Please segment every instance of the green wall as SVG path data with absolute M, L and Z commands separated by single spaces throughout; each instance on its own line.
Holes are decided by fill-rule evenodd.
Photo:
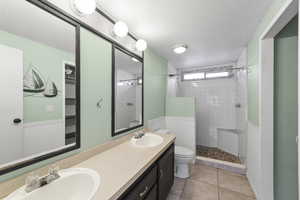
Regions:
M 34 96 L 27 96 L 32 93 L 24 93 L 24 123 L 32 122 L 63 119 L 63 105 L 62 107 L 63 97 L 61 92 L 63 85 L 63 61 L 74 62 L 74 54 L 51 47 L 44 44 L 40 43 L 18 36 L 12 34 L 4 31 L 0 31 L 0 44 L 6 45 L 23 51 L 23 66 L 24 75 L 30 66 L 33 66 L 38 69 L 40 73 L 44 76 L 45 82 L 49 77 L 55 83 L 59 91 L 59 95 L 54 98 L 45 98 L 42 94 L 38 94 Z M 46 112 L 46 105 L 51 105 L 55 108 L 53 112 Z
M 195 117 L 195 98 L 193 97 L 168 97 L 166 103 L 166 116 L 172 116 L 189 117 Z
M 111 44 L 103 39 L 84 29 L 81 29 L 81 137 L 82 145 L 80 150 L 76 150 L 32 165 L 2 176 L 0 176 L 0 182 L 7 180 L 32 170 L 81 152 L 97 145 L 105 143 L 112 139 L 111 134 L 111 48 Z M 150 49 L 147 49 L 144 56 L 144 113 L 145 117 L 144 121 L 147 125 L 147 120 L 159 117 L 165 115 L 165 103 L 167 83 L 167 60 L 156 54 Z M 104 100 L 104 107 L 100 110 L 96 110 L 96 106 L 97 100 L 102 97 Z
M 277 13 L 278 13 L 280 9 L 288 0 L 273 0 L 271 6 L 266 14 L 262 20 L 254 35 L 253 39 L 249 42 L 247 50 L 248 50 L 248 66 L 250 69 L 250 73 L 248 79 L 248 118 L 253 124 L 258 125 L 259 123 L 259 117 L 258 111 L 259 107 L 258 80 L 258 70 L 259 72 L 258 66 L 259 42 L 259 38 L 263 32 L 272 20 Z
M 274 182 L 275 200 L 280 200 L 285 199 L 294 200 L 298 200 L 298 163 L 297 144 L 295 140 L 298 132 L 298 114 L 297 110 L 298 102 L 298 69 L 298 18 L 296 17 L 275 37 L 274 44 L 275 65 L 274 74 Z
M 144 119 L 145 125 L 148 120 L 160 117 L 165 115 L 165 106 L 167 87 L 167 69 L 168 64 L 166 59 L 157 55 L 149 49 L 147 49 L 144 55 L 144 113 Z
M 108 141 L 111 137 L 111 85 L 112 79 L 111 75 L 112 71 L 111 69 L 112 63 L 112 44 L 100 38 L 96 35 L 84 29 L 81 29 L 81 80 L 81 135 L 82 149 L 86 149 Z M 102 98 L 102 109 L 97 108 L 96 104 Z

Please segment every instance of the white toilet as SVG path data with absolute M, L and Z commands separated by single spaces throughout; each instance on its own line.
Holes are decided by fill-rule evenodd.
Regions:
M 175 176 L 179 178 L 186 178 L 190 177 L 191 165 L 194 159 L 194 152 L 190 149 L 181 146 L 175 145 Z
M 175 146 L 175 176 L 179 178 L 186 178 L 190 177 L 191 165 L 193 162 L 195 157 L 194 152 L 190 149 L 182 146 L 176 145 Z M 166 134 L 170 133 L 170 130 L 166 129 L 161 129 L 154 132 L 162 134 Z

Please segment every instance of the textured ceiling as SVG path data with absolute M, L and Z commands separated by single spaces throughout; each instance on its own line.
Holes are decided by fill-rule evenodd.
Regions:
M 252 37 L 260 21 L 273 0 L 174 0 L 160 0 L 156 1 L 142 0 L 98 0 L 99 7 L 117 19 L 125 21 L 129 26 L 130 31 L 139 37 L 146 39 L 152 49 L 167 59 L 176 67 L 194 67 L 212 65 L 232 62 L 236 61 L 241 51 Z M 189 47 L 188 51 L 182 55 L 175 55 L 172 51 L 172 47 L 179 43 L 186 43 Z

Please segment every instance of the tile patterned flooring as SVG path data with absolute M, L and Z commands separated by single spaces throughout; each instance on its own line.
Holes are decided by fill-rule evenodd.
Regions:
M 191 178 L 185 179 L 175 178 L 175 181 L 167 200 L 254 200 L 256 199 L 254 194 L 246 177 L 241 175 L 229 172 L 224 170 L 211 167 L 199 164 L 195 164 L 192 168 Z
M 226 152 L 214 147 L 209 147 L 197 145 L 197 155 L 200 156 L 206 157 L 219 160 L 230 162 L 234 163 L 241 164 L 241 163 L 240 159 L 236 156 L 232 154 Z

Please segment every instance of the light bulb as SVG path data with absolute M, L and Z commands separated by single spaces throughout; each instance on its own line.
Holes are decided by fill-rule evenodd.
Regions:
M 77 14 L 84 15 L 89 15 L 94 13 L 96 9 L 96 1 L 94 0 L 73 0 L 73 5 L 76 10 L 79 13 Z
M 174 47 L 173 50 L 176 54 L 180 54 L 184 53 L 187 49 L 188 48 L 187 45 L 178 45 Z
M 145 51 L 147 48 L 147 42 L 145 40 L 141 39 L 139 39 L 136 43 L 136 49 L 139 51 Z
M 116 22 L 113 28 L 113 30 L 114 34 L 118 36 L 119 37 L 123 37 L 127 36 L 128 32 L 128 26 L 126 25 L 127 24 L 121 21 L 117 21 L 119 22 Z
M 140 61 L 134 57 L 130 58 L 133 60 L 131 61 L 138 62 Z

